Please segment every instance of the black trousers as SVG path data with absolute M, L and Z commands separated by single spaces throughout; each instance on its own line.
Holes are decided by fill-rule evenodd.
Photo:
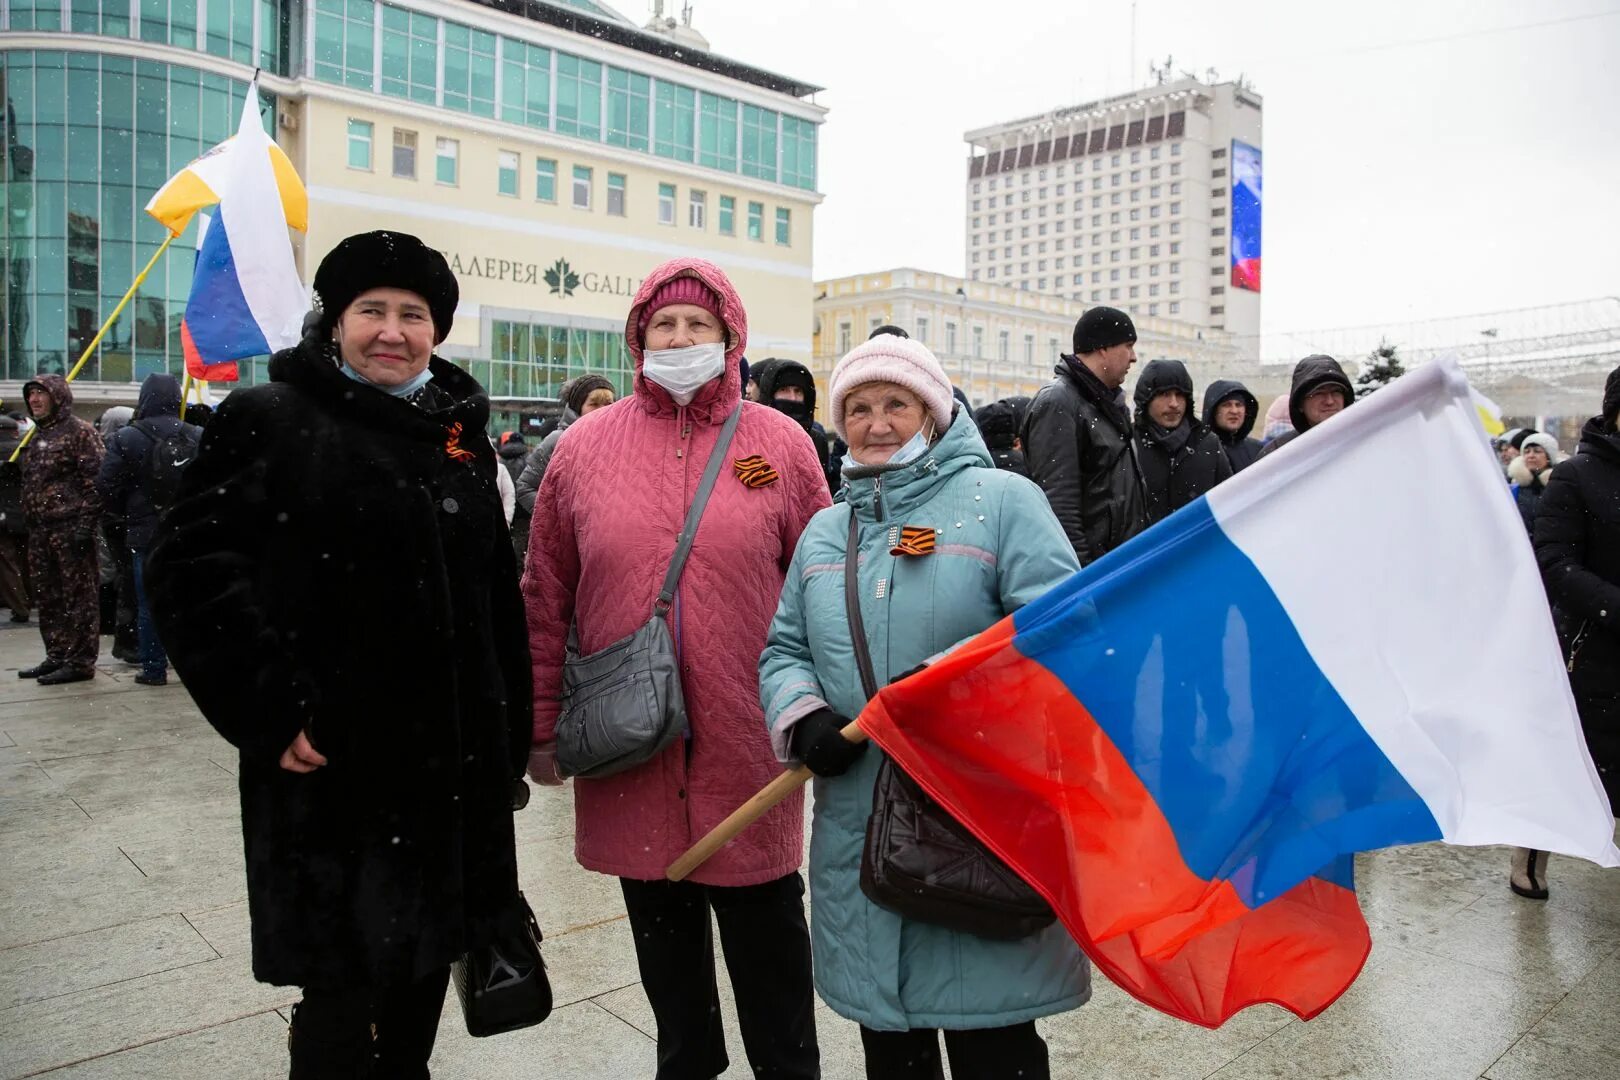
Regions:
M 1024 1080 L 1050 1080 L 1048 1049 L 1032 1021 L 1007 1027 L 969 1030 L 945 1030 L 944 1038 L 953 1080 L 1000 1080 L 1011 1076 Z M 939 1046 L 939 1032 L 933 1029 L 916 1029 L 902 1032 L 876 1031 L 860 1027 L 868 1080 L 945 1080 Z
M 448 983 L 448 967 L 412 985 L 384 990 L 351 987 L 333 991 L 307 986 L 301 1002 L 294 1006 L 289 1034 L 290 1080 L 429 1080 L 428 1062 L 433 1048 Z
M 775 1080 L 815 1080 L 820 1076 L 811 970 L 811 946 L 803 907 L 804 881 L 797 873 L 755 886 L 721 887 L 684 882 L 621 880 L 643 985 L 657 1022 L 658 1064 L 655 1080 L 709 1080 L 725 1072 L 729 1064 L 723 1036 L 710 916 L 713 910 L 737 1007 L 745 1051 L 754 1077 Z

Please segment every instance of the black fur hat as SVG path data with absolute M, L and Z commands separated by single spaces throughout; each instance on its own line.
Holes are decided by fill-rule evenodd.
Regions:
M 358 296 L 374 288 L 398 288 L 418 294 L 426 301 L 433 321 L 436 345 L 448 337 L 459 298 L 459 286 L 443 255 L 408 233 L 381 230 L 346 237 L 323 258 L 315 274 L 314 288 L 319 316 L 316 328 L 322 337 L 329 337 L 340 315 Z

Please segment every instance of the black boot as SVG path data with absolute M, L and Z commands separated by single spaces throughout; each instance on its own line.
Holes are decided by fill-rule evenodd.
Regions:
M 1549 852 L 1523 848 L 1513 848 L 1510 868 L 1510 887 L 1515 894 L 1528 899 L 1547 900 L 1549 895 L 1546 874 Z
M 94 669 L 86 670 L 65 666 L 60 666 L 49 673 L 41 676 L 37 680 L 40 685 L 56 685 L 89 680 L 94 677 Z
M 63 666 L 63 662 L 47 658 L 36 666 L 19 670 L 18 677 L 22 679 L 37 679 L 56 671 Z

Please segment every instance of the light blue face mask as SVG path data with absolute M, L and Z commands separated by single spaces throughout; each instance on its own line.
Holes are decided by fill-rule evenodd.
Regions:
M 911 463 L 925 454 L 930 446 L 930 432 L 920 429 L 880 467 L 887 468 L 898 468 Z M 860 463 L 854 459 L 851 453 L 846 453 L 843 458 L 844 469 L 862 467 Z M 925 424 L 925 428 L 932 426 Z
M 355 381 L 386 393 L 392 396 L 403 398 L 408 397 L 418 391 L 432 379 L 431 369 L 426 368 L 411 379 L 396 385 L 385 385 L 376 383 L 366 378 L 346 364 L 341 364 L 340 369 L 346 376 Z

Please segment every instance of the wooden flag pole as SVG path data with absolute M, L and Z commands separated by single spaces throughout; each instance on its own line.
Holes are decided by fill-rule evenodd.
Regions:
M 668 867 L 666 877 L 673 882 L 683 880 L 750 825 L 809 781 L 813 774 L 807 766 L 783 772 L 719 824 Z M 854 743 L 866 742 L 868 737 L 855 720 L 842 729 L 843 737 Z
M 171 232 L 136 277 L 130 287 L 83 352 L 77 362 L 64 378 L 69 383 L 76 377 L 141 285 L 149 272 L 178 234 Z M 26 433 L 8 460 L 14 463 L 37 429 L 37 423 Z
M 185 372 L 182 382 L 182 400 L 180 404 L 179 419 L 184 422 L 189 397 L 189 393 L 192 380 L 192 376 L 188 367 Z

